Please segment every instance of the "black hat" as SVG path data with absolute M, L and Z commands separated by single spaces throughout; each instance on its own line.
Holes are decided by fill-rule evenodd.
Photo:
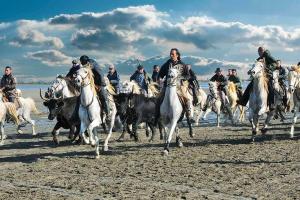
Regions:
M 89 59 L 89 57 L 85 55 L 83 55 L 80 57 L 80 61 L 82 65 L 88 64 L 87 63 Z
M 137 68 L 139 70 L 143 69 L 145 68 L 141 65 L 138 65 Z
M 232 69 L 232 72 L 236 72 L 237 70 L 236 69 Z
M 219 68 L 218 67 L 215 71 L 215 73 L 223 71 Z

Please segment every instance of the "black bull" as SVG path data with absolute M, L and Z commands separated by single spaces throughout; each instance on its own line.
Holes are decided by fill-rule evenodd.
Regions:
M 54 127 L 52 131 L 53 140 L 57 145 L 59 142 L 57 136 L 57 132 L 61 127 L 65 129 L 70 129 L 69 136 L 69 138 L 73 140 L 78 136 L 80 128 L 80 121 L 78 113 L 79 109 L 80 102 L 78 97 L 69 97 L 71 98 L 57 99 L 48 99 L 42 104 L 48 108 L 49 112 L 48 119 L 51 120 L 55 119 L 55 117 L 57 118 L 57 122 Z
M 127 125 L 132 124 L 132 133 L 136 141 L 138 140 L 137 127 L 140 123 L 145 122 L 150 128 L 152 132 L 152 136 L 150 141 L 153 141 L 156 133 L 156 126 L 155 121 L 156 123 L 155 117 L 157 116 L 156 111 L 157 104 L 160 102 L 158 98 L 148 98 L 143 95 L 139 94 L 120 94 L 114 98 L 117 106 L 117 110 L 124 127 L 123 132 L 120 139 L 123 139 L 126 127 L 129 133 L 131 133 Z M 189 117 L 187 118 L 189 126 L 189 131 L 191 138 L 193 135 L 192 128 Z M 162 125 L 158 119 L 158 124 L 160 131 L 160 139 L 163 139 L 162 130 Z M 184 113 L 183 111 L 181 118 L 178 120 L 180 121 L 183 119 Z

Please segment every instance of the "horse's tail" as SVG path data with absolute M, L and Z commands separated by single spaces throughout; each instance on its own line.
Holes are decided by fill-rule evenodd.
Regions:
M 37 108 L 35 102 L 32 98 L 27 98 L 29 106 L 30 106 L 30 110 L 34 113 L 36 114 L 40 114 L 40 113 Z
M 19 125 L 19 121 L 16 107 L 14 104 L 15 103 L 8 102 L 6 102 L 4 103 L 9 115 L 11 116 L 14 122 L 18 125 Z

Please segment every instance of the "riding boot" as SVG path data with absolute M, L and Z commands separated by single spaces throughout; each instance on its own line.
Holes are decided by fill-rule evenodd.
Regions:
M 273 90 L 272 80 L 271 82 L 270 80 L 268 83 L 268 92 L 269 90 L 267 100 L 269 108 L 270 111 L 275 109 L 275 104 L 274 106 L 275 101 L 274 97 L 275 99 L 275 96 Z
M 99 98 L 103 107 L 105 113 L 108 117 L 109 112 L 110 108 L 109 110 L 109 105 L 108 101 L 107 92 L 104 86 L 101 86 L 101 88 L 99 94 Z
M 253 81 L 251 81 L 248 85 L 243 95 L 242 96 L 237 102 L 239 105 L 246 106 L 250 97 L 250 93 L 252 89 L 253 85 Z

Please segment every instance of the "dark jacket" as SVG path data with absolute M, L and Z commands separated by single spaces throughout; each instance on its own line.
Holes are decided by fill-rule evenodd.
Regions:
M 241 82 L 240 78 L 238 76 L 232 75 L 230 77 L 229 75 L 228 81 L 230 81 L 236 84 L 237 88 L 242 89 Z
M 150 83 L 151 79 L 150 79 L 145 71 L 143 72 L 145 73 L 141 74 L 137 71 L 135 71 L 135 73 L 130 77 L 130 81 L 134 80 L 135 81 L 136 81 L 141 88 L 147 91 L 148 89 L 148 84 Z
M 284 82 L 286 79 L 286 71 L 284 67 L 283 69 L 282 65 L 278 70 L 279 70 L 279 81 L 283 83 L 284 83 Z
M 5 88 L 3 90 L 3 92 L 7 94 L 5 95 L 11 96 L 15 96 L 16 82 L 16 81 L 15 77 L 12 74 L 8 75 L 3 75 L 2 79 L 1 80 L 1 88 Z
M 277 65 L 276 60 L 275 58 L 271 56 L 270 52 L 267 50 L 265 50 L 262 56 L 258 58 L 257 59 L 257 60 L 264 59 L 266 63 L 266 67 L 268 71 L 273 72 L 276 68 Z
M 75 75 L 76 73 L 80 68 L 80 65 L 78 64 L 79 65 L 72 66 L 66 76 L 67 77 L 72 79 L 74 77 L 74 73 Z
M 93 72 L 94 76 L 94 81 L 96 85 L 105 86 L 106 86 L 105 80 L 104 80 L 101 68 L 98 64 L 94 59 L 90 59 L 89 58 L 87 66 L 88 65 L 89 65 Z
M 218 82 L 220 83 L 218 87 L 219 90 L 220 88 L 222 91 L 227 84 L 227 80 L 224 75 L 217 76 L 219 75 L 216 74 L 209 80 L 214 82 Z
M 115 86 L 119 86 L 120 78 L 116 70 L 115 71 L 112 75 L 109 73 L 108 72 L 107 77 L 112 85 Z
M 181 68 L 180 70 L 182 74 L 180 75 L 184 76 L 186 75 L 186 71 L 187 71 L 185 66 L 187 66 L 180 60 L 175 63 L 174 63 L 172 59 L 170 59 L 165 63 L 163 64 L 159 72 L 159 78 L 163 79 L 164 78 L 168 75 L 169 69 L 174 67 L 176 65 L 181 66 L 182 70 Z M 166 86 L 167 81 L 165 78 L 164 85 Z
M 158 82 L 159 80 L 159 72 L 153 71 L 152 76 L 153 77 L 151 77 L 153 82 Z

